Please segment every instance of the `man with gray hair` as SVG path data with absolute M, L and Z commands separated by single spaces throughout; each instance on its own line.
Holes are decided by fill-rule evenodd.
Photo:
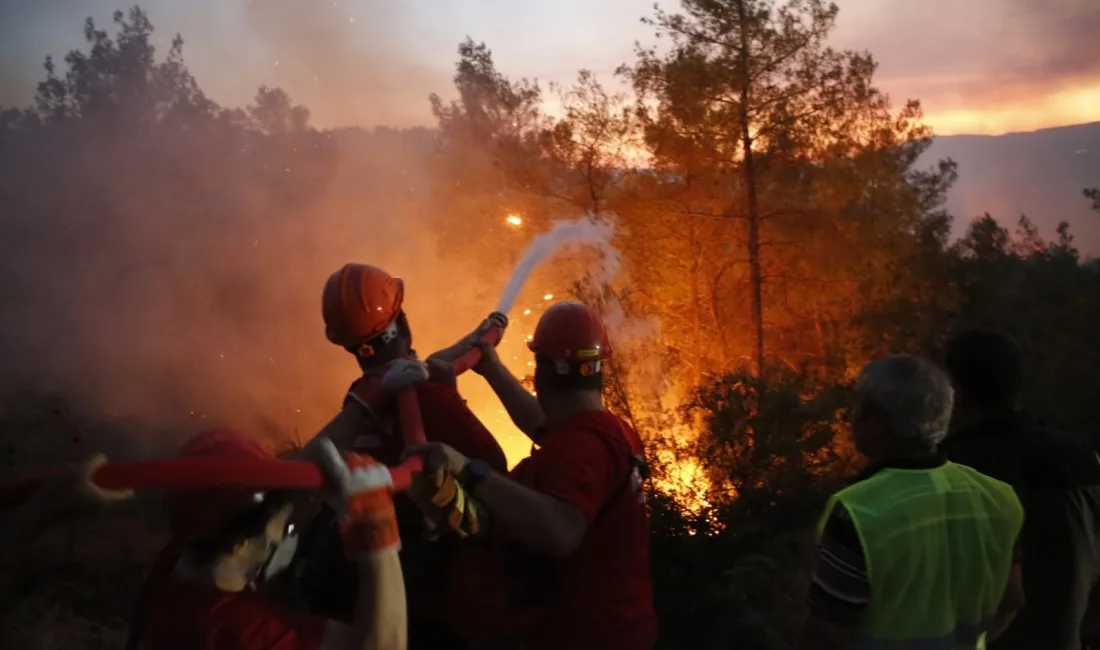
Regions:
M 931 363 L 904 354 L 877 359 L 864 367 L 856 383 L 856 400 L 851 417 L 852 437 L 857 450 L 872 463 L 853 484 L 831 496 L 818 525 L 818 560 L 808 597 L 811 614 L 803 632 L 802 648 L 865 648 L 978 649 L 1001 633 L 1024 602 L 1015 548 L 1024 514 L 1012 487 L 969 468 L 946 461 L 936 452 L 949 427 L 954 395 L 949 378 Z

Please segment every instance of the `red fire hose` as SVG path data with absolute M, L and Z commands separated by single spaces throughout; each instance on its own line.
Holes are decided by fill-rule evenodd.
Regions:
M 95 483 L 105 489 L 144 489 L 196 487 L 244 487 L 257 489 L 304 490 L 318 490 L 324 485 L 324 478 L 318 467 L 310 461 L 179 458 L 108 463 L 96 472 Z M 426 442 L 420 410 L 415 389 L 410 387 L 399 392 L 397 398 L 399 416 L 407 447 Z M 0 510 L 15 507 L 27 500 L 44 480 L 55 476 L 57 472 L 48 472 L 0 485 Z M 398 492 L 408 489 L 414 477 L 422 470 L 423 462 L 419 456 L 413 456 L 391 469 L 394 490 Z M 475 347 L 453 363 L 456 375 L 468 370 L 480 361 L 481 351 Z M 494 323 L 484 334 L 484 340 L 494 345 L 500 342 L 502 327 Z

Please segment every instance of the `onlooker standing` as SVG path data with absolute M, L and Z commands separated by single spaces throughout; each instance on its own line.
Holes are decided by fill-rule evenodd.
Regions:
M 877 360 L 865 366 L 856 385 L 857 400 L 851 424 L 855 447 L 873 463 L 855 483 L 832 496 L 818 526 L 820 548 L 809 596 L 811 615 L 803 633 L 803 649 L 881 648 L 920 648 L 953 650 L 984 647 L 985 638 L 994 638 L 1006 627 L 1023 601 L 1019 568 L 1014 561 L 1014 549 L 1023 518 L 1020 502 L 1007 484 L 941 458 L 935 451 L 947 431 L 954 397 L 948 378 L 931 363 L 901 354 Z
M 950 435 L 941 448 L 948 458 L 1013 485 L 1027 513 L 1021 539 L 1023 574 L 1027 605 L 994 648 L 1041 648 L 1045 650 L 1080 650 L 1081 630 L 1091 593 L 1100 578 L 1100 460 L 1087 441 L 1039 427 L 1017 408 L 1023 376 L 1020 348 L 1009 336 L 992 330 L 972 329 L 957 334 L 946 347 L 946 365 L 955 385 L 957 396 Z

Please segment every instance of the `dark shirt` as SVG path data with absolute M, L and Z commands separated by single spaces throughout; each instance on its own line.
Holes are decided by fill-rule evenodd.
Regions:
M 1025 509 L 1025 519 L 1021 537 L 1023 576 L 1026 605 L 1012 625 L 991 647 L 997 650 L 1040 647 L 1052 650 L 1080 650 L 1080 630 L 1092 591 L 1100 577 L 1100 459 L 1088 441 L 1071 434 L 1043 429 L 1022 413 L 1007 413 L 955 430 L 940 448 L 949 459 L 1013 485 Z

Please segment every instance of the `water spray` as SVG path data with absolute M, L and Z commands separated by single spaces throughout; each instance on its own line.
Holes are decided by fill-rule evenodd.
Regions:
M 559 222 L 549 231 L 535 238 L 513 271 L 494 311 L 490 314 L 487 327 L 482 336 L 482 340 L 494 346 L 498 344 L 508 323 L 508 316 L 526 281 L 536 266 L 563 247 L 569 245 L 585 244 L 606 247 L 614 233 L 614 228 L 609 224 L 587 218 L 566 222 Z M 480 362 L 481 350 L 476 346 L 453 364 L 456 374 L 461 374 Z
M 94 481 L 101 487 L 109 490 L 214 487 L 240 487 L 259 490 L 320 490 L 324 485 L 324 478 L 317 465 L 308 461 L 174 458 L 125 462 L 110 462 L 97 471 Z M 549 231 L 534 239 L 512 273 L 495 310 L 489 316 L 481 336 L 483 341 L 494 346 L 498 344 L 508 323 L 507 317 L 531 272 L 541 262 L 567 245 L 592 245 L 606 248 L 614 232 L 612 225 L 588 218 L 567 222 L 559 222 Z M 425 437 L 415 388 L 402 389 L 397 395 L 398 409 L 407 446 L 424 443 Z M 47 473 L 17 481 L 0 484 L 0 510 L 15 507 L 27 500 L 42 483 L 57 473 Z M 390 469 L 395 493 L 406 490 L 422 468 L 422 458 L 415 456 Z M 456 375 L 467 371 L 480 361 L 481 347 L 475 346 L 453 363 Z

